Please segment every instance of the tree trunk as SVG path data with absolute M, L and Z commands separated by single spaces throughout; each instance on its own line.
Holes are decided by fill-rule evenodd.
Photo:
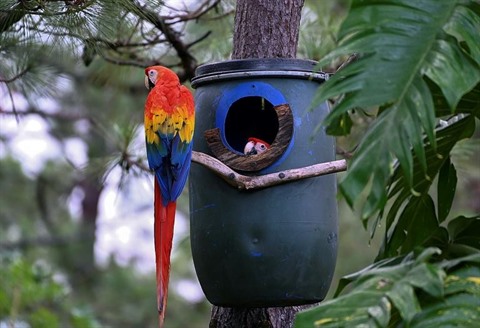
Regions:
M 95 257 L 94 248 L 95 250 L 96 233 L 99 205 L 100 198 L 104 188 L 102 181 L 93 175 L 94 176 L 87 176 L 80 184 L 81 187 L 84 193 L 84 198 L 82 202 L 82 214 L 81 223 L 79 229 L 79 233 L 83 239 L 79 249 L 81 253 L 77 255 L 77 260 L 75 264 L 78 278 L 82 280 L 83 285 L 90 286 L 94 283 L 96 271 Z
M 293 327 L 296 312 L 315 306 L 317 304 L 311 304 L 309 305 L 286 307 L 258 308 L 228 308 L 213 306 L 211 319 L 209 327 L 212 328 L 286 328 Z
M 305 0 L 238 0 L 236 8 L 232 59 L 259 58 L 295 58 L 298 41 L 301 12 Z M 229 308 L 214 306 L 212 312 L 210 328 L 284 328 L 292 327 L 295 315 L 298 311 L 313 306 L 307 305 L 305 306 L 262 308 Z
M 238 0 L 236 8 L 232 59 L 257 58 L 295 58 L 297 49 L 301 11 L 305 0 Z
M 77 185 L 84 192 L 84 197 L 81 203 L 82 215 L 76 233 L 77 238 L 71 241 L 67 247 L 62 251 L 65 256 L 62 260 L 64 264 L 69 272 L 70 281 L 73 287 L 80 290 L 85 293 L 91 292 L 96 281 L 97 274 L 97 270 L 95 262 L 94 249 L 96 238 L 96 231 L 98 215 L 98 207 L 100 198 L 103 191 L 103 183 L 94 175 L 89 175 L 80 180 Z

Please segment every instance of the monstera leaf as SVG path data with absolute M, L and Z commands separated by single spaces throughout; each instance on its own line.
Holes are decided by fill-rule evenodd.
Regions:
M 394 164 L 398 162 L 404 175 L 404 187 L 412 193 L 416 193 L 414 183 L 415 175 L 420 174 L 428 179 L 437 173 L 432 171 L 424 145 L 429 144 L 433 153 L 438 151 L 438 141 L 435 134 L 436 116 L 464 112 L 479 116 L 478 86 L 480 79 L 480 50 L 478 32 L 480 28 L 480 6 L 476 1 L 460 0 L 455 1 L 421 0 L 417 1 L 403 0 L 369 0 L 353 1 L 349 13 L 342 25 L 339 34 L 339 47 L 322 59 L 319 65 L 323 65 L 340 56 L 355 53 L 359 55 L 358 59 L 341 69 L 319 88 L 315 102 L 336 98 L 336 104 L 325 122 L 329 131 L 341 132 L 342 128 L 336 125 L 345 123 L 350 110 L 357 108 L 368 110 L 379 108 L 377 117 L 361 141 L 351 161 L 347 174 L 339 186 L 348 203 L 352 206 L 361 193 L 366 191 L 368 195 L 362 210 L 363 219 L 367 218 L 384 207 L 388 198 L 387 187 L 394 172 Z M 429 207 L 430 200 L 424 198 L 422 207 Z M 416 162 L 419 166 L 419 173 L 414 167 Z

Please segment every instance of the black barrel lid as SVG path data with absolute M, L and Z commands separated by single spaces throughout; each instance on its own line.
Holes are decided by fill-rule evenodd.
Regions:
M 197 87 L 201 84 L 221 80 L 226 80 L 242 78 L 257 77 L 274 77 L 293 78 L 308 79 L 322 82 L 328 79 L 329 75 L 316 69 L 317 62 L 312 60 L 298 59 L 274 58 L 266 58 L 262 59 L 246 59 L 232 60 L 220 62 L 201 65 L 196 69 L 195 76 L 192 80 L 192 87 Z

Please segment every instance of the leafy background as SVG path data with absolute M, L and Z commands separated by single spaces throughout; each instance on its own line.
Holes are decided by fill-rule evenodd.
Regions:
M 350 162 L 348 172 L 340 184 L 341 193 L 350 206 L 358 209 L 364 225 L 373 237 L 379 225 L 384 225 L 383 240 L 374 264 L 360 271 L 342 278 L 333 299 L 298 316 L 295 326 L 304 327 L 448 327 L 452 326 L 475 327 L 479 319 L 480 265 L 480 218 L 478 210 L 470 216 L 450 215 L 457 190 L 458 177 L 456 167 L 463 165 L 457 156 L 471 147 L 475 150 L 476 163 L 474 170 L 478 172 L 478 140 L 474 140 L 476 122 L 480 116 L 480 55 L 479 51 L 480 5 L 473 1 L 414 1 L 353 1 L 347 16 L 339 30 L 338 46 L 320 60 L 319 67 L 340 56 L 354 54 L 351 63 L 338 71 L 317 93 L 317 102 L 335 98 L 334 108 L 324 123 L 332 134 L 351 135 L 356 110 L 374 118 L 361 138 Z M 478 196 L 474 192 L 471 197 L 478 204 Z
M 234 1 L 201 1 L 197 7 L 157 1 L 27 1 L 8 0 L 0 2 L 0 311 L 0 325 L 42 327 L 156 327 L 153 263 L 151 255 L 152 177 L 144 171 L 145 155 L 140 126 L 146 92 L 143 86 L 143 67 L 156 63 L 172 67 L 187 84 L 197 64 L 228 59 L 231 52 Z M 320 306 L 297 316 L 296 326 L 430 327 L 459 324 L 467 327 L 478 321 L 480 208 L 479 134 L 477 126 L 479 114 L 480 10 L 476 1 L 325 1 L 307 0 L 303 9 L 298 57 L 320 60 L 320 68 L 332 72 L 355 54 L 320 90 L 315 101 L 333 100 L 334 106 L 326 124 L 328 132 L 337 136 L 338 156 L 350 159 L 348 173 L 339 174 L 340 246 L 335 278 L 326 301 Z M 188 222 L 180 217 L 174 245 L 172 283 L 167 314 L 170 327 L 207 327 L 211 308 L 199 291 L 191 260 L 188 237 Z M 188 189 L 180 200 L 180 211 L 188 213 Z

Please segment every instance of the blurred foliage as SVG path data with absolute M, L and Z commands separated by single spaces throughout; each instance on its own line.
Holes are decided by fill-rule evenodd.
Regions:
M 82 328 L 95 328 L 100 327 L 99 323 L 93 318 L 89 310 L 75 307 L 71 301 L 69 287 L 59 282 L 58 273 L 54 273 L 46 262 L 40 261 L 30 263 L 15 255 L 0 257 L 0 292 L 0 325 L 7 325 L 12 327 L 19 326 L 25 323 L 32 327 L 45 328 L 67 327 Z
M 176 3 L 168 7 L 162 2 L 111 1 L 8 1 L 0 1 L 0 222 L 0 324 L 37 327 L 157 327 L 154 274 L 141 269 L 137 260 L 122 261 L 122 254 L 113 254 L 105 265 L 95 261 L 95 245 L 108 190 L 116 192 L 115 225 L 122 226 L 124 217 L 135 218 L 153 206 L 148 193 L 142 194 L 132 185 L 151 185 L 151 176 L 145 169 L 144 145 L 139 131 L 143 118 L 143 104 L 146 94 L 143 84 L 143 66 L 161 64 L 174 68 L 186 83 L 197 64 L 228 59 L 231 53 L 235 1 L 202 1 L 194 8 Z M 436 262 L 439 258 L 436 253 L 419 257 L 415 247 L 416 241 L 402 243 L 416 235 L 402 236 L 399 228 L 394 239 L 399 240 L 399 247 L 388 250 L 382 245 L 386 231 L 395 231 L 396 218 L 388 226 L 374 216 L 368 217 L 370 231 L 363 229 L 358 207 L 351 209 L 339 194 L 340 230 L 338 263 L 333 285 L 343 276 L 372 264 L 381 248 L 385 258 L 392 256 L 406 265 L 390 276 L 376 276 L 388 259 L 373 265 L 370 273 L 363 271 L 345 278 L 353 284 L 344 288 L 337 300 L 350 303 L 348 291 L 374 292 L 372 307 L 366 310 L 379 313 L 378 320 L 386 320 L 384 294 L 399 286 L 416 292 L 407 299 L 420 305 L 423 310 L 410 319 L 412 325 L 424 317 L 430 319 L 440 302 L 421 288 L 403 280 L 396 283 L 397 276 L 421 266 L 430 268 L 445 282 L 443 295 L 451 295 L 453 304 L 469 296 L 453 297 L 459 293 L 477 295 L 471 279 L 477 272 L 467 270 L 474 261 L 464 259 L 456 264 L 452 254 L 464 253 L 473 245 L 453 243 L 456 235 L 473 242 L 476 236 L 467 233 L 479 229 L 473 218 L 479 212 L 480 174 L 478 167 L 479 130 L 472 130 L 471 122 L 461 121 L 436 134 L 452 141 L 455 145 L 436 144 L 439 150 L 447 150 L 448 156 L 438 160 L 435 152 L 426 150 L 426 162 L 438 161 L 439 175 L 432 175 L 426 186 L 438 211 L 449 214 L 441 226 L 436 224 L 434 238 L 424 240 L 424 246 L 442 250 L 446 263 Z M 346 32 L 340 25 L 349 12 L 350 0 L 306 0 L 302 17 L 298 57 L 319 60 L 326 57 L 324 69 L 333 72 L 353 51 L 340 52 L 336 58 L 327 55 L 344 43 L 336 35 Z M 187 228 L 175 244 L 172 256 L 172 274 L 167 315 L 169 327 L 207 327 L 210 316 L 210 306 L 206 300 L 192 300 L 180 292 L 184 281 L 198 289 L 192 262 Z M 343 136 L 337 137 L 339 154 L 349 158 L 377 120 L 378 106 L 350 109 L 329 126 L 329 131 Z M 54 156 L 46 159 L 26 157 L 20 154 L 17 136 L 31 121 L 40 122 L 47 137 L 47 148 L 60 149 Z M 439 118 L 448 118 L 452 111 L 442 92 L 430 86 Z M 460 99 L 456 108 L 468 113 L 478 98 L 478 87 Z M 457 181 L 455 199 L 431 186 L 452 186 L 455 174 Z M 413 180 L 423 178 L 421 163 L 412 154 Z M 399 215 L 410 217 L 404 207 L 414 196 L 406 192 L 403 203 L 398 203 Z M 188 189 L 179 200 L 179 210 L 188 213 Z M 404 179 L 401 166 L 388 166 L 398 181 Z M 451 218 L 463 216 L 469 224 L 449 225 Z M 354 195 L 355 202 L 362 203 L 370 196 L 364 191 Z M 385 278 L 394 281 L 379 290 L 370 290 Z M 452 23 L 445 31 L 458 37 L 458 26 Z M 452 209 L 437 205 L 437 199 L 452 201 Z M 402 318 L 396 308 L 391 308 L 388 319 Z M 141 239 L 151 240 L 150 232 L 142 232 Z M 418 236 L 425 236 L 431 226 L 425 226 Z M 474 137 L 456 142 L 468 132 Z M 310 315 L 301 318 L 312 323 Z M 34 133 L 28 143 L 37 140 Z M 321 314 L 312 310 L 317 319 Z M 374 229 L 378 233 L 371 239 Z
M 343 20 L 347 11 L 350 1 L 348 0 L 325 1 L 306 0 L 302 15 L 299 38 L 298 52 L 297 57 L 310 59 L 318 61 L 337 46 L 337 35 L 340 24 Z M 334 71 L 334 67 L 340 64 L 342 60 L 338 59 L 336 62 L 332 63 L 330 68 L 326 68 L 325 71 Z
M 219 6 L 217 1 L 205 1 L 199 8 L 163 7 L 158 2 L 149 2 L 144 5 L 129 1 L 28 1 L 2 1 L 0 5 L 0 60 L 7 65 L 0 66 L 0 195 L 0 254 L 15 253 L 28 268 L 41 259 L 48 264 L 56 275 L 61 275 L 67 287 L 72 311 L 79 314 L 68 321 L 59 309 L 42 309 L 31 318 L 25 307 L 18 308 L 17 316 L 33 327 L 88 327 L 86 318 L 95 318 L 99 326 L 157 327 L 157 320 L 154 276 L 153 272 L 139 273 L 139 264 L 135 259 L 120 265 L 121 254 L 114 254 L 105 266 L 94 260 L 97 229 L 105 223 L 100 222 L 107 190 L 118 192 L 117 212 L 133 217 L 132 213 L 145 211 L 145 201 L 152 209 L 153 203 L 150 198 L 138 203 L 140 197 L 150 197 L 152 192 L 138 195 L 138 188 L 132 188 L 132 179 L 137 185 L 151 184 L 150 173 L 145 170 L 145 150 L 139 127 L 143 120 L 143 104 L 147 92 L 143 83 L 143 67 L 157 63 L 173 67 L 187 79 L 193 74 L 188 51 L 181 59 L 178 52 L 191 46 L 206 56 L 209 52 L 193 43 L 207 32 L 209 23 L 219 33 L 228 33 L 227 25 L 232 23 L 232 4 Z M 167 313 L 170 327 L 205 327 L 209 320 L 209 307 L 205 299 L 190 301 L 176 293 L 175 285 L 182 280 L 192 281 L 195 289 L 194 272 L 188 243 L 182 242 L 175 248 L 172 261 L 174 269 Z M 47 137 L 45 150 L 55 153 L 47 158 L 33 158 L 17 147 L 36 140 Z M 40 130 L 20 141 L 18 136 L 32 124 L 41 126 Z M 0 284 L 0 291 L 8 291 L 15 282 L 9 275 Z M 10 322 L 10 311 L 1 311 L 0 322 Z M 188 202 L 184 195 L 179 202 L 179 210 L 186 211 Z M 221 36 L 217 40 L 227 50 L 228 45 Z M 138 232 L 148 242 L 153 235 Z M 125 224 L 119 216 L 117 226 Z M 42 299 L 37 302 L 46 305 L 48 300 Z M 192 26 L 202 26 L 197 32 Z M 178 48 L 170 46 L 175 41 Z

